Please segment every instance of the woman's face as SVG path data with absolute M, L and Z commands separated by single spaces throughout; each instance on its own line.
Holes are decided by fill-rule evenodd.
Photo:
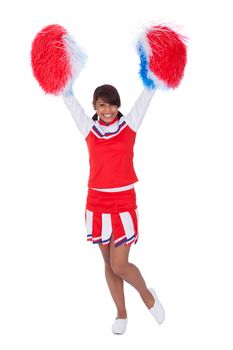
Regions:
M 107 123 L 111 122 L 117 116 L 118 112 L 118 106 L 107 103 L 103 100 L 100 98 L 98 98 L 95 105 L 94 106 L 94 110 L 95 108 L 96 112 L 101 119 Z

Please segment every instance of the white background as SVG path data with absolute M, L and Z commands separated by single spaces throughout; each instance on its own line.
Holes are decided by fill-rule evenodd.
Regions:
M 231 335 L 233 319 L 232 256 L 233 210 L 232 131 L 232 35 L 230 1 L 145 0 L 141 2 L 117 1 L 34 1 L 8 1 L 0 8 L 1 43 L 0 86 L 1 90 L 0 117 L 0 228 L 1 232 L 0 249 L 0 350 L 17 349 L 87 349 L 94 347 L 105 349 L 147 348 L 166 349 L 232 349 L 233 343 Z M 117 314 L 105 282 L 103 261 L 98 247 L 86 241 L 84 217 L 88 172 L 88 156 L 85 142 L 60 98 L 45 95 L 32 75 L 30 64 L 31 43 L 37 32 L 47 25 L 57 23 L 64 26 L 81 46 L 85 48 L 90 59 L 75 85 L 75 94 L 90 116 L 94 113 L 91 105 L 93 90 L 100 84 L 109 83 L 115 85 L 120 92 L 122 103 L 121 112 L 127 113 L 143 88 L 138 76 L 138 59 L 133 43 L 142 23 L 157 21 L 181 25 L 180 31 L 189 37 L 187 69 L 181 85 L 176 91 L 156 93 L 138 135 L 135 150 L 135 166 L 139 181 L 136 186 L 140 221 L 140 238 L 138 244 L 131 248 L 130 258 L 140 269 L 148 285 L 155 288 L 166 309 L 166 322 L 159 327 L 148 312 L 136 291 L 129 285 L 124 286 L 129 320 L 127 334 L 115 337 L 111 332 L 111 323 Z

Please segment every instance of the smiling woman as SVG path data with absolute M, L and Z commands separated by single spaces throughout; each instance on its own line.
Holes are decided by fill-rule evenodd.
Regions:
M 128 261 L 129 252 L 132 244 L 136 244 L 138 240 L 138 213 L 134 183 L 138 181 L 133 162 L 134 151 L 133 150 L 137 132 L 143 120 L 149 105 L 155 93 L 155 89 L 144 88 L 128 115 L 122 115 L 118 109 L 121 105 L 120 97 L 116 88 L 106 84 L 96 88 L 93 97 L 93 106 L 96 112 L 91 120 L 75 97 L 71 89 L 68 96 L 64 90 L 63 98 L 78 128 L 85 138 L 89 153 L 90 173 L 88 183 L 85 217 L 88 241 L 99 245 L 105 264 L 105 274 L 107 283 L 117 309 L 117 316 L 112 325 L 112 331 L 116 334 L 123 334 L 127 326 L 127 314 L 124 295 L 123 285 L 125 281 L 132 285 L 139 293 L 143 301 L 157 322 L 161 324 L 165 318 L 165 312 L 153 289 L 148 288 L 140 271 L 136 266 Z
M 106 84 L 100 86 L 95 89 L 92 103 L 96 113 L 91 119 L 76 99 L 72 88 L 74 81 L 82 66 L 76 71 L 79 61 L 85 61 L 85 56 L 76 46 L 73 40 L 67 37 L 67 32 L 60 26 L 51 26 L 41 31 L 34 42 L 32 53 L 34 72 L 43 73 L 42 77 L 35 75 L 39 82 L 47 83 L 47 75 L 52 76 L 51 81 L 55 87 L 41 85 L 47 93 L 51 93 L 62 96 L 78 128 L 84 137 L 88 147 L 90 170 L 88 182 L 88 190 L 86 202 L 85 219 L 87 232 L 87 240 L 99 245 L 105 264 L 105 274 L 107 283 L 117 309 L 117 316 L 113 323 L 112 328 L 113 333 L 121 334 L 125 332 L 127 324 L 127 313 L 124 294 L 124 281 L 128 282 L 137 290 L 146 306 L 157 322 L 161 324 L 165 318 L 165 311 L 153 289 L 147 287 L 146 283 L 139 269 L 133 264 L 128 261 L 131 246 L 137 243 L 139 237 L 137 201 L 134 185 L 138 180 L 133 163 L 136 136 L 142 122 L 160 81 L 163 87 L 174 88 L 179 84 L 186 61 L 186 53 L 184 44 L 176 34 L 167 27 L 154 27 L 141 37 L 138 44 L 138 51 L 141 62 L 141 76 L 144 88 L 130 111 L 127 115 L 122 115 L 119 111 L 121 104 L 119 93 L 114 86 Z M 53 74 L 53 67 L 57 67 L 60 63 L 59 70 L 63 79 L 57 79 L 58 73 Z M 57 58 L 55 62 L 47 59 L 51 53 L 51 47 Z M 168 75 L 166 61 L 168 60 L 171 66 Z M 158 59 L 157 51 L 165 53 Z M 177 68 L 182 62 L 181 68 L 177 75 Z M 173 50 L 174 42 L 176 43 L 177 50 Z M 175 78 L 175 81 L 170 82 L 170 78 Z M 46 58 L 44 62 L 42 53 Z M 166 48 L 162 52 L 161 48 Z

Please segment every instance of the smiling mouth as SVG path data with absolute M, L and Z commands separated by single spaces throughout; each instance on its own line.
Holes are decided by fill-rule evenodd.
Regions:
M 113 116 L 112 114 L 104 114 L 104 117 L 109 118 Z

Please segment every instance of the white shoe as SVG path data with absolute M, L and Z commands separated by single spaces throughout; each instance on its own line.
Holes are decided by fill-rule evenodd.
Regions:
M 127 320 L 128 322 L 127 318 L 125 319 L 115 319 L 113 324 L 112 325 L 112 332 L 115 334 L 123 334 L 126 330 L 127 324 Z
M 157 322 L 158 324 L 162 324 L 164 322 L 165 318 L 165 313 L 164 309 L 157 296 L 153 288 L 149 288 L 149 289 L 155 300 L 155 303 L 153 307 L 149 309 L 150 312 Z

